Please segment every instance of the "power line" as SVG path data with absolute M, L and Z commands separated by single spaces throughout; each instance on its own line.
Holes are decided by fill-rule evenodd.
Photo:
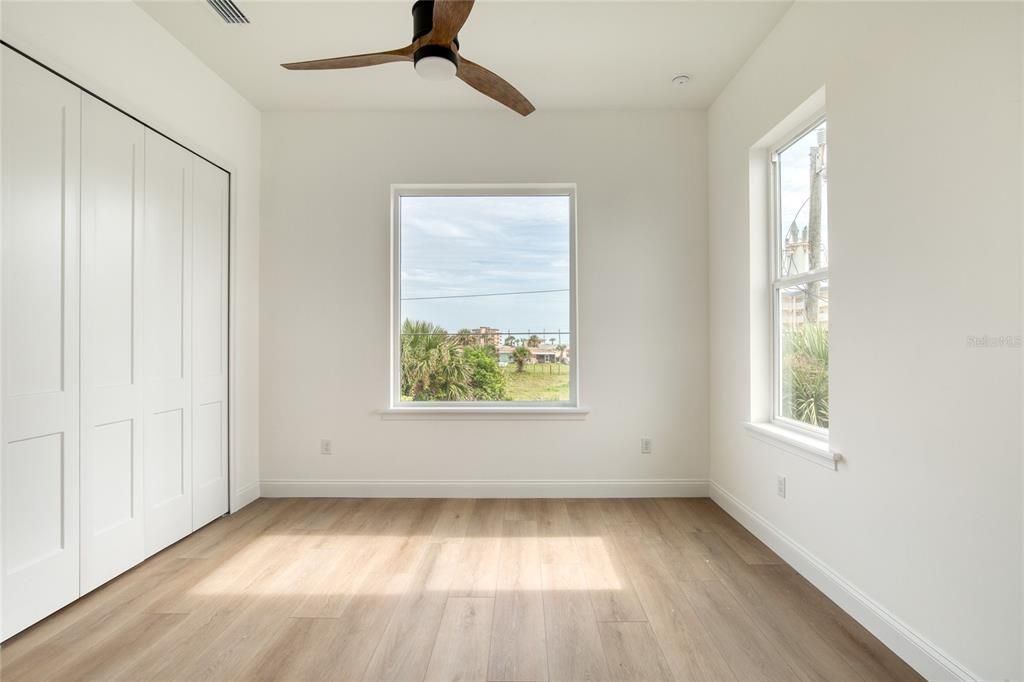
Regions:
M 450 299 L 469 298 L 486 297 L 520 295 L 567 292 L 571 290 L 567 289 L 550 289 L 548 290 L 516 291 L 517 292 L 502 292 L 479 294 L 455 295 L 435 296 L 415 297 L 401 298 L 402 301 L 414 301 L 429 300 Z

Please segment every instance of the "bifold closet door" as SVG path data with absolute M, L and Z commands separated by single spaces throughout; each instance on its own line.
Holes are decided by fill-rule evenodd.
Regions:
M 145 556 L 143 513 L 143 407 L 138 355 L 140 313 L 144 304 L 139 280 L 143 207 L 144 129 L 140 124 L 89 95 L 82 96 L 81 335 L 81 587 L 84 594 L 140 562 Z
M 191 397 L 192 353 L 192 155 L 184 149 L 148 129 L 145 133 L 145 180 L 141 267 L 142 273 L 142 361 L 144 420 L 143 426 L 145 522 L 145 548 L 148 556 L 189 534 L 193 528 L 192 408 Z
M 3 570 L 2 637 L 10 636 L 75 599 L 79 595 L 78 280 L 79 244 L 80 90 L 5 48 L 2 67 L 2 242 L 4 355 L 3 360 L 2 556 Z
M 198 528 L 228 512 L 227 406 L 228 206 L 228 177 L 225 172 L 198 157 L 193 157 L 193 372 L 192 396 L 194 433 L 193 448 L 193 484 L 194 527 Z

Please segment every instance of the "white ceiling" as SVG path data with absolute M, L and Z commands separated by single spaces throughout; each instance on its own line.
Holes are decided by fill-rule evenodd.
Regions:
M 461 53 L 504 77 L 523 92 L 539 109 L 702 108 L 709 104 L 788 8 L 790 1 L 714 2 L 588 2 L 538 2 L 479 0 L 460 34 Z M 141 7 L 260 110 L 496 109 L 500 106 L 457 81 L 439 83 L 422 81 L 407 62 L 343 71 L 288 72 L 279 63 L 393 49 L 409 44 L 412 32 L 411 1 L 313 2 L 235 0 L 253 23 L 246 25 L 226 25 L 203 0 L 164 2 L 140 0 Z M 684 88 L 670 84 L 673 75 L 687 73 L 693 78 Z

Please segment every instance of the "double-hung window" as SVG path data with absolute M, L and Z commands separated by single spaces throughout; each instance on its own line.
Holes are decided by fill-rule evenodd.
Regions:
M 773 330 L 773 422 L 781 426 L 792 427 L 825 437 L 829 424 L 829 300 L 826 120 L 820 118 L 772 151 L 772 284 L 771 291 Z
M 392 226 L 393 267 L 391 409 L 406 412 L 419 408 L 472 409 L 577 408 L 578 347 L 575 316 L 575 187 L 571 185 L 421 185 L 393 187 Z

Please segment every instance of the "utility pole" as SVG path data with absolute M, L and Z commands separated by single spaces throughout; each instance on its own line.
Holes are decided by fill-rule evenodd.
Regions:
M 810 189 L 808 233 L 808 272 L 817 270 L 820 266 L 823 175 L 825 171 L 825 146 L 824 131 L 819 131 L 817 145 L 811 147 L 809 154 Z M 814 324 L 818 322 L 820 282 L 808 282 L 805 297 L 805 322 Z

